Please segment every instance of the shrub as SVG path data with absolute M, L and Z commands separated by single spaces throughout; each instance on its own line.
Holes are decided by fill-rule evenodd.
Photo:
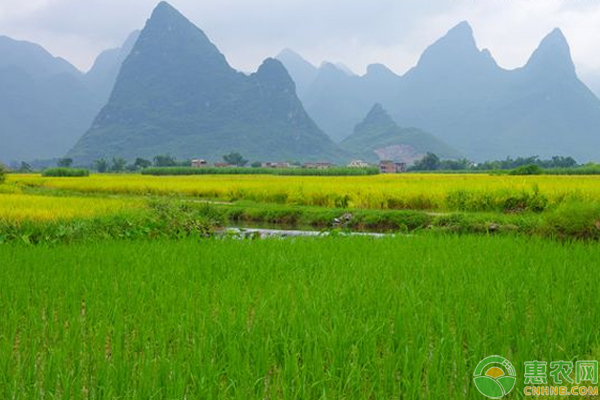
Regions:
M 540 175 L 544 173 L 544 170 L 539 166 L 534 164 L 530 164 L 511 170 L 508 175 Z
M 51 168 L 43 171 L 43 176 L 46 177 L 85 177 L 89 176 L 89 171 L 85 169 L 63 168 Z
M 7 172 L 6 167 L 2 164 L 0 162 L 0 183 L 3 183 L 5 179 L 6 173 Z

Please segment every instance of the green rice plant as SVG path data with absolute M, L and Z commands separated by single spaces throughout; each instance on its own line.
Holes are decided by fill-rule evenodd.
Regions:
M 560 168 L 546 169 L 544 174 L 555 175 L 600 175 L 600 164 L 589 164 L 585 165 L 575 168 Z
M 600 358 L 600 332 L 593 328 L 600 319 L 600 286 L 595 284 L 600 248 L 595 244 L 560 242 L 522 237 L 451 236 L 425 234 L 382 239 L 337 237 L 287 240 L 243 240 L 225 239 L 165 241 L 118 241 L 48 246 L 0 245 L 0 399 L 60 398 L 65 399 L 344 399 L 482 399 L 473 382 L 473 371 L 480 360 L 494 353 L 505 357 L 517 368 L 517 384 L 510 398 L 523 398 L 524 362 L 534 360 L 596 360 Z
M 550 234 L 565 238 L 600 239 L 600 204 L 588 204 L 577 201 L 570 201 L 562 204 L 555 210 L 545 216 L 543 225 L 541 229 L 544 234 Z
M 61 167 L 55 168 L 50 168 L 43 171 L 42 176 L 47 177 L 85 177 L 89 176 L 89 171 L 85 169 L 81 169 Z

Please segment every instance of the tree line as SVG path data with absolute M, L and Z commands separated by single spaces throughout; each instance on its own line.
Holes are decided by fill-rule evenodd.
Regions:
M 571 157 L 555 156 L 548 159 L 541 159 L 537 156 L 523 157 L 514 158 L 508 157 L 504 160 L 488 161 L 481 163 L 475 163 L 466 159 L 454 160 L 441 160 L 438 156 L 433 153 L 427 153 L 423 158 L 415 162 L 413 166 L 409 167 L 409 171 L 478 171 L 501 170 L 510 170 L 527 166 L 536 166 L 543 169 L 570 168 L 576 168 L 581 166 Z

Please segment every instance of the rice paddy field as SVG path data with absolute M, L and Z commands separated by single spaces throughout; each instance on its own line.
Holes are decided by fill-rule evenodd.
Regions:
M 566 201 L 576 201 L 588 203 L 600 203 L 600 176 L 522 176 L 467 174 L 407 174 L 349 177 L 318 177 L 231 175 L 171 176 L 167 177 L 139 175 L 98 175 L 80 179 L 68 178 L 49 178 L 36 175 L 10 175 L 9 183 L 32 187 L 77 191 L 83 193 L 94 193 L 140 195 L 173 195 L 217 199 L 226 201 L 249 200 L 258 202 L 327 207 L 346 207 L 353 208 L 486 211 L 500 211 L 512 207 L 530 207 L 534 209 L 543 209 L 561 204 Z
M 484 357 L 497 354 L 509 359 L 517 371 L 517 385 L 507 398 L 524 398 L 524 362 L 534 360 L 600 360 L 600 287 L 596 282 L 600 260 L 600 177 L 448 175 L 408 175 L 345 177 L 220 176 L 162 177 L 131 175 L 93 175 L 81 178 L 53 178 L 36 175 L 9 175 L 0 193 L 0 399 L 485 399 L 473 383 L 473 370 Z M 381 238 L 334 235 L 312 238 L 242 239 L 218 234 L 218 227 L 232 222 L 223 218 L 240 212 L 308 216 L 327 220 L 347 214 L 366 219 L 397 218 L 418 228 Z M 490 221 L 507 225 L 530 224 L 566 234 L 558 237 L 513 230 L 488 229 Z M 443 229 L 449 221 L 488 228 L 456 232 Z

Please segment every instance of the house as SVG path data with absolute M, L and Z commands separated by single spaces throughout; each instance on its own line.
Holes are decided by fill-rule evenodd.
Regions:
M 406 163 L 395 162 L 390 160 L 382 160 L 379 164 L 380 172 L 385 174 L 389 174 L 405 172 L 406 170 Z
M 202 159 L 193 159 L 191 162 L 191 167 L 196 168 L 198 168 L 207 167 L 208 165 L 207 161 Z
M 284 162 L 264 162 L 266 163 L 262 163 L 261 166 L 263 168 L 274 168 L 281 169 L 290 168 L 290 163 Z
M 332 163 L 326 162 L 315 162 L 311 163 L 306 163 L 304 164 L 304 168 L 311 169 L 328 169 L 333 167 L 334 166 Z
M 227 163 L 219 162 L 215 162 L 214 165 L 214 167 L 219 168 L 226 168 L 231 167 L 231 165 Z
M 347 166 L 350 168 L 366 168 L 370 166 L 369 163 L 366 162 L 362 160 L 352 160 Z

